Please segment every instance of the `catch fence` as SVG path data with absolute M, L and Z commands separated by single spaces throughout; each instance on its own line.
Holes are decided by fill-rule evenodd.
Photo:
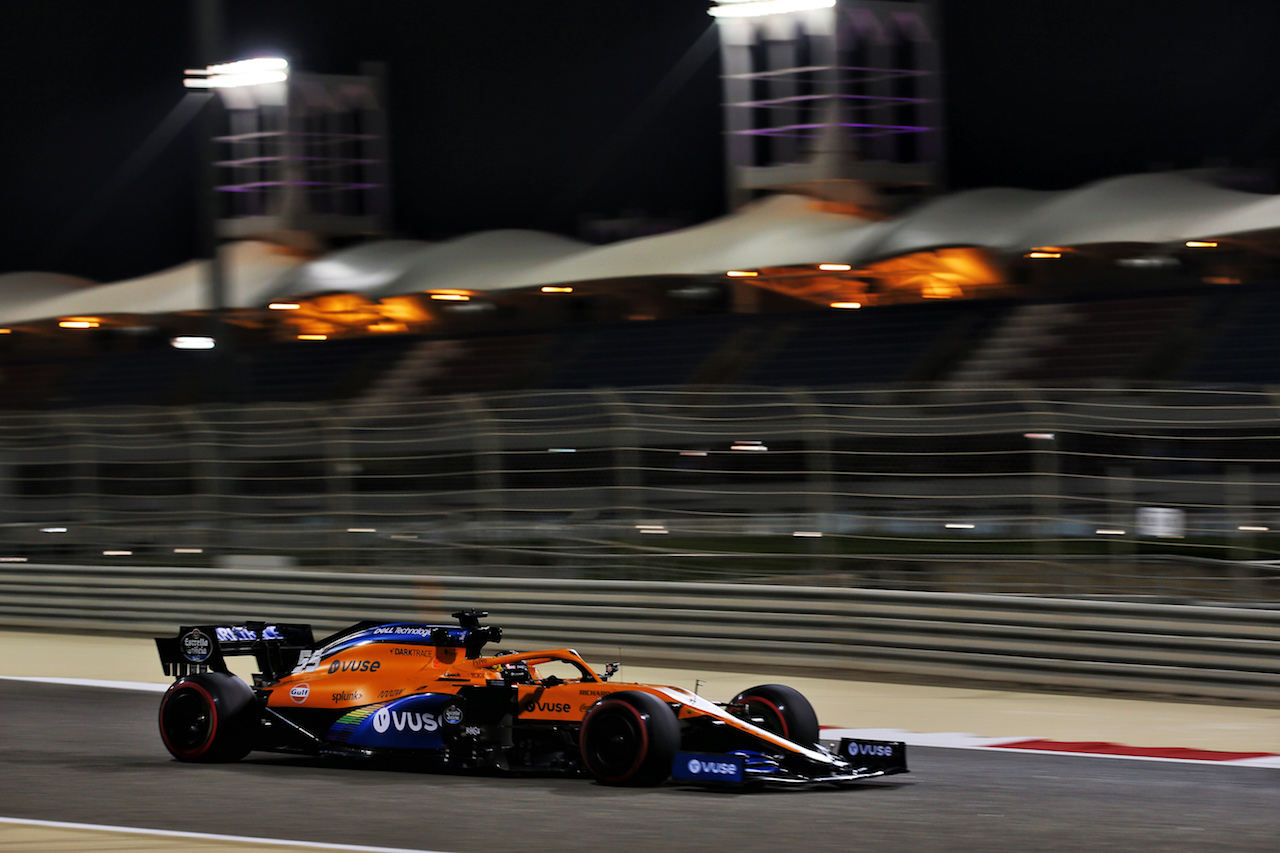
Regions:
M 401 405 L 352 403 L 46 411 L 0 415 L 0 561 L 343 569 L 466 576 L 735 581 L 892 589 L 1277 601 L 1280 595 L 1280 410 L 1266 391 L 1163 389 L 1037 389 L 1003 386 L 984 389 L 783 390 L 752 388 L 557 391 L 440 397 Z

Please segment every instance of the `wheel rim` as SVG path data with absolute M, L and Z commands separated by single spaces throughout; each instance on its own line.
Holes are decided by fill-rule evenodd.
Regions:
M 178 689 L 166 699 L 163 732 L 166 743 L 176 752 L 184 754 L 198 753 L 210 742 L 216 723 L 214 712 L 206 696 L 196 689 Z
M 640 715 L 628 706 L 610 709 L 598 714 L 590 721 L 586 762 L 599 777 L 609 779 L 623 779 L 634 773 L 643 757 L 647 746 L 647 738 Z
M 789 729 L 784 714 L 779 706 L 763 698 L 756 696 L 747 696 L 740 702 L 745 711 L 745 717 L 750 721 L 760 720 L 759 727 L 785 738 L 789 737 Z

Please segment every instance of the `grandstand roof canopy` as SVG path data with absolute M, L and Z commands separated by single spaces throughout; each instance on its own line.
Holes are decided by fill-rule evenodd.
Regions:
M 570 282 L 658 275 L 715 274 L 730 270 L 824 263 L 857 264 L 947 246 L 979 246 L 1006 253 L 1020 253 L 1039 246 L 1079 246 L 1113 243 L 1167 244 L 1280 231 L 1280 197 L 1221 187 L 1212 172 L 1176 172 L 1121 176 L 1060 193 L 997 188 L 966 191 L 935 199 L 894 220 L 876 221 L 831 211 L 803 196 L 771 196 L 727 216 L 687 229 L 598 246 L 539 232 L 511 230 L 482 232 L 438 243 L 404 240 L 379 241 L 341 250 L 306 263 L 261 243 L 235 243 L 227 247 L 228 301 L 234 307 L 260 307 L 283 296 L 336 291 L 359 293 L 371 298 L 433 290 L 502 290 Z M 0 323 L 10 324 L 68 315 L 196 311 L 208 308 L 202 263 L 193 262 L 138 279 L 94 286 L 47 273 L 17 273 L 0 277 Z

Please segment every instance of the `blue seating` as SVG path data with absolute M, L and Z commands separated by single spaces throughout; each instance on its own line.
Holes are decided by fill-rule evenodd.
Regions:
M 1223 324 L 1209 344 L 1195 357 L 1191 359 L 1178 378 L 1183 382 L 1191 384 L 1268 384 L 1280 382 L 1280 336 L 1276 331 L 1280 326 L 1280 284 L 1252 288 L 1227 310 Z

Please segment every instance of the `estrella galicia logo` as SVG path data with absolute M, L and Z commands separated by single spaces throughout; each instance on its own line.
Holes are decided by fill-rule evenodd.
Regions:
M 183 656 L 189 661 L 195 663 L 202 663 L 208 660 L 212 653 L 212 640 L 208 635 L 198 629 L 194 629 L 181 636 L 180 645 Z
M 301 683 L 292 687 L 289 694 L 292 700 L 296 703 L 301 704 L 305 702 L 309 696 L 310 690 L 309 684 L 305 683 Z

